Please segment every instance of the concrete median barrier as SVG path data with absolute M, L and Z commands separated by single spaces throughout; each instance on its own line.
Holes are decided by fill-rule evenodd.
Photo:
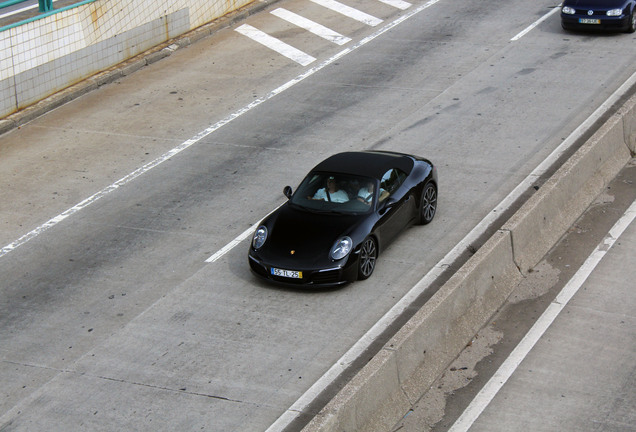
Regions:
M 302 431 L 306 432 L 387 431 L 413 406 L 503 304 L 525 273 L 539 262 L 636 152 L 636 96 L 633 96 L 571 157 L 557 171 L 438 291 L 322 410 L 312 420 Z
M 619 110 L 617 114 L 623 121 L 624 135 L 624 139 L 627 146 L 633 155 L 636 154 L 636 95 L 630 98 Z
M 518 267 L 525 273 L 539 262 L 603 189 L 629 161 L 631 153 L 625 140 L 625 122 L 619 113 L 609 119 L 524 205 L 502 228 L 512 233 L 513 254 Z
M 305 429 L 305 431 L 386 431 L 420 398 L 423 389 L 427 389 L 474 336 L 484 323 L 505 300 L 522 276 L 514 263 L 509 232 L 500 231 L 494 235 L 452 277 L 348 384 Z

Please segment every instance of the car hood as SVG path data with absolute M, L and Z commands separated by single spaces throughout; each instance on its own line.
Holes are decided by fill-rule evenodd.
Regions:
M 563 3 L 564 6 L 568 6 L 575 7 L 581 9 L 606 9 L 621 8 L 626 4 L 625 0 L 602 0 L 604 1 L 596 0 L 565 0 Z
M 330 213 L 316 213 L 302 210 L 294 207 L 288 203 L 275 212 L 265 223 L 269 229 L 268 238 L 263 248 L 259 251 L 262 256 L 282 265 L 300 265 L 304 266 L 323 265 L 330 260 L 329 253 L 336 241 L 344 235 L 348 235 L 359 222 L 363 216 L 357 215 L 341 215 Z

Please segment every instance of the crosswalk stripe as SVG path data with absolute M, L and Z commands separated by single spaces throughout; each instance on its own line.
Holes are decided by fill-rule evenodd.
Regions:
M 339 45 L 347 44 L 351 39 L 336 32 L 320 24 L 303 17 L 297 14 L 282 8 L 278 8 L 270 12 L 274 15 L 308 31 L 322 38 L 330 41 Z
M 310 0 L 313 2 L 331 10 L 368 25 L 371 26 L 376 26 L 383 22 L 382 20 L 373 16 L 341 3 L 335 0 Z
M 405 10 L 412 6 L 412 4 L 402 0 L 378 0 L 383 3 L 402 10 Z
M 235 29 L 235 30 L 240 33 L 259 43 L 304 66 L 306 66 L 317 59 L 297 49 L 286 43 L 263 32 L 248 24 L 244 24 Z

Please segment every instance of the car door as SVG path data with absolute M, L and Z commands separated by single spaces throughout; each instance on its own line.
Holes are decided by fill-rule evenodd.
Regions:
M 391 242 L 410 222 L 414 213 L 415 199 L 409 189 L 404 183 L 406 174 L 397 169 L 392 169 L 385 174 L 381 182 L 380 195 L 380 200 L 378 210 L 379 220 L 376 231 L 384 246 Z

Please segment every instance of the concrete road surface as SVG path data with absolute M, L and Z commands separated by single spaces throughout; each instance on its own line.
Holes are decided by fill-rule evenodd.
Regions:
M 453 267 L 455 260 L 441 261 L 486 217 L 507 211 L 497 206 L 549 156 L 565 142 L 575 147 L 580 140 L 567 138 L 636 72 L 635 36 L 623 34 L 597 36 L 563 33 L 556 15 L 531 26 L 555 8 L 554 1 L 418 1 L 406 10 L 373 0 L 350 1 L 357 9 L 384 21 L 361 22 L 308 0 L 282 0 L 272 7 L 59 108 L 0 137 L 0 240 L 4 251 L 0 261 L 0 428 L 19 430 L 170 430 L 263 431 L 287 412 L 311 418 L 319 404 L 298 412 L 289 408 L 333 367 L 353 367 L 369 358 L 362 349 L 353 363 L 340 364 L 342 356 L 362 341 L 370 347 L 383 341 L 365 335 L 433 268 Z M 372 278 L 338 290 L 301 292 L 269 286 L 251 276 L 246 257 L 248 242 L 242 235 L 284 200 L 282 187 L 297 184 L 315 163 L 330 154 L 351 149 L 386 149 L 429 156 L 440 168 L 440 209 L 432 225 L 410 228 L 382 255 Z M 314 57 L 307 67 L 236 31 L 241 24 L 249 24 Z M 344 47 L 306 31 L 269 12 L 279 7 L 301 14 L 351 39 Z M 478 241 L 460 250 L 465 256 L 480 245 Z M 346 377 L 340 375 L 332 383 L 336 389 Z M 222 250 L 222 256 L 213 262 L 206 261 Z

